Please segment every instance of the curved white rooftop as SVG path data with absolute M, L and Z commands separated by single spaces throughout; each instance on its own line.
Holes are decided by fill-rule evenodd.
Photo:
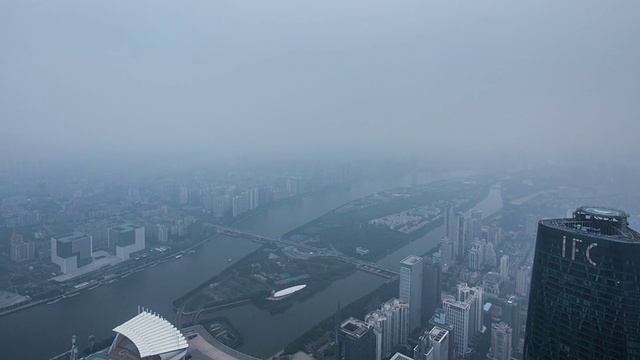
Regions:
M 189 346 L 184 336 L 177 328 L 164 318 L 149 312 L 145 311 L 140 313 L 135 317 L 112 330 L 125 336 L 133 342 L 137 348 L 142 358 L 149 356 L 185 349 Z
M 287 288 L 279 291 L 273 294 L 273 297 L 276 298 L 286 296 L 294 293 L 301 290 L 307 286 L 306 284 L 302 285 L 299 285 Z

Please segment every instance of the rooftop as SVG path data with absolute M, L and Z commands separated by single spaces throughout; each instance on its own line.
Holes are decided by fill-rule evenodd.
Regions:
M 389 360 L 413 360 L 413 358 L 406 356 L 400 353 L 395 353 L 391 359 Z
M 165 319 L 155 314 L 145 310 L 141 312 L 136 316 L 123 324 L 112 330 L 123 335 L 132 341 L 138 350 L 142 358 L 188 348 L 188 344 L 186 339 L 178 329 Z
M 422 258 L 418 256 L 412 255 L 410 255 L 401 261 L 401 264 L 408 265 L 413 265 L 418 262 L 422 260 Z
M 299 285 L 287 288 L 274 293 L 272 296 L 275 298 L 277 298 L 285 296 L 290 295 L 303 289 L 308 285 L 304 284 L 303 285 Z
M 430 332 L 430 337 L 437 342 L 441 342 L 443 338 L 447 335 L 448 331 L 442 328 L 435 326 Z
M 542 220 L 540 223 L 544 225 L 565 230 L 570 230 L 577 233 L 589 235 L 596 237 L 605 238 L 621 241 L 640 242 L 640 234 L 632 229 L 628 228 L 628 219 L 629 215 L 623 211 L 609 208 L 592 206 L 584 206 L 577 209 L 571 218 Z
M 75 232 L 56 237 L 53 237 L 59 242 L 61 242 L 66 243 L 76 241 L 81 239 L 88 238 L 88 237 L 89 236 L 79 232 Z
M 365 334 L 369 330 L 369 326 L 363 321 L 351 317 L 342 322 L 340 329 L 341 332 L 345 333 L 354 337 L 359 338 Z
M 121 224 L 123 225 L 114 226 L 109 229 L 118 232 L 125 232 L 134 231 L 139 228 L 141 227 L 133 224 Z

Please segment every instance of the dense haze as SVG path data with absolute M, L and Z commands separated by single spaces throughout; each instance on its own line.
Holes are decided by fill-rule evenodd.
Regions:
M 141 158 L 198 154 L 213 158 L 258 157 L 420 156 L 456 159 L 483 156 L 529 156 L 548 161 L 560 153 L 626 161 L 640 155 L 637 143 L 640 109 L 640 51 L 638 45 L 640 1 L 331 1 L 38 1 L 8 0 L 0 3 L 0 85 L 1 151 L 3 164 L 27 161 L 39 164 L 72 159 Z

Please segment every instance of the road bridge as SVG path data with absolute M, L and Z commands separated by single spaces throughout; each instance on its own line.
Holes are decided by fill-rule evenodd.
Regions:
M 230 236 L 237 237 L 241 236 L 252 240 L 264 243 L 269 243 L 284 246 L 292 246 L 318 256 L 332 257 L 355 265 L 361 270 L 385 277 L 390 277 L 399 275 L 398 271 L 393 270 L 375 263 L 362 260 L 343 254 L 334 248 L 330 249 L 324 249 L 301 243 L 289 240 L 272 238 L 272 237 L 262 235 L 239 229 L 218 225 L 214 225 L 214 228 L 220 233 Z

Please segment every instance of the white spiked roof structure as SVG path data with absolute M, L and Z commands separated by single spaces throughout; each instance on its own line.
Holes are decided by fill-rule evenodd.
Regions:
M 183 334 L 173 325 L 170 322 L 156 314 L 144 309 L 138 311 L 138 315 L 113 329 L 116 332 L 125 336 L 132 341 L 137 348 L 142 358 L 149 356 L 162 354 L 187 348 L 188 344 Z

